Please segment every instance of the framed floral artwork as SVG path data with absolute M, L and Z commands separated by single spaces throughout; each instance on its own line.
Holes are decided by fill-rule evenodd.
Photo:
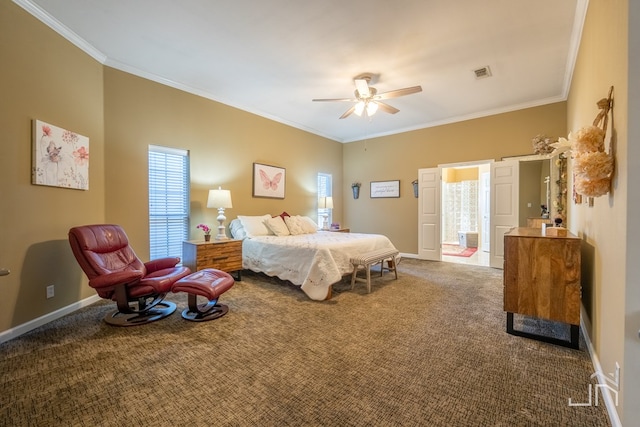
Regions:
M 279 167 L 266 165 L 258 163 L 253 163 L 253 197 L 260 197 L 284 199 L 285 197 L 285 177 L 286 169 Z
M 89 164 L 89 138 L 38 120 L 33 120 L 33 138 L 32 183 L 38 185 L 52 186 L 75 189 L 88 190 L 89 186 L 89 176 L 88 172 Z

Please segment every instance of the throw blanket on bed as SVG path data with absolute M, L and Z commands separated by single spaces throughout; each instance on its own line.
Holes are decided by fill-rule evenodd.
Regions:
M 312 300 L 326 300 L 330 286 L 340 280 L 343 276 L 352 272 L 351 257 L 367 252 L 383 248 L 396 249 L 385 235 L 353 233 L 325 232 L 290 236 L 259 236 L 243 239 L 243 268 L 277 277 L 283 280 L 287 280 L 299 286 Z

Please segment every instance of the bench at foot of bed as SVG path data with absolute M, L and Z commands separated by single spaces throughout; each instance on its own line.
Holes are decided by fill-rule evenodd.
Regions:
M 397 278 L 396 258 L 399 254 L 399 251 L 392 249 L 382 249 L 365 253 L 364 253 L 356 257 L 351 258 L 350 261 L 353 266 L 353 269 L 351 283 L 351 288 L 354 289 L 356 280 L 366 282 L 368 294 L 371 292 L 371 274 L 370 270 L 372 265 L 381 264 L 380 272 L 383 273 L 384 269 L 384 262 L 387 261 L 389 271 L 394 271 L 396 280 Z M 362 279 L 356 276 L 360 269 L 364 269 L 366 272 L 366 279 Z

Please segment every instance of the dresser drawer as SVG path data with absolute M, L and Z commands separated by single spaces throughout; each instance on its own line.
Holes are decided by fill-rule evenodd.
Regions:
M 193 271 L 197 271 L 207 268 L 213 268 L 228 272 L 238 271 L 242 269 L 242 241 L 238 240 L 227 240 L 229 241 L 205 242 L 184 242 L 183 247 L 183 264 L 188 267 Z
M 226 271 L 234 271 L 242 268 L 242 260 L 241 245 L 223 245 L 211 245 L 198 250 L 196 262 L 198 270 L 206 268 L 214 268 Z

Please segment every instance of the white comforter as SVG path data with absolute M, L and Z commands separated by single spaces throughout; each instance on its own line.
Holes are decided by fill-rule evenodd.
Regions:
M 323 300 L 327 297 L 330 286 L 340 280 L 343 276 L 352 272 L 351 257 L 362 253 L 385 248 L 396 249 L 385 235 L 335 232 L 321 232 L 292 236 L 260 236 L 243 239 L 243 268 L 277 277 L 301 286 L 302 290 L 313 300 Z

